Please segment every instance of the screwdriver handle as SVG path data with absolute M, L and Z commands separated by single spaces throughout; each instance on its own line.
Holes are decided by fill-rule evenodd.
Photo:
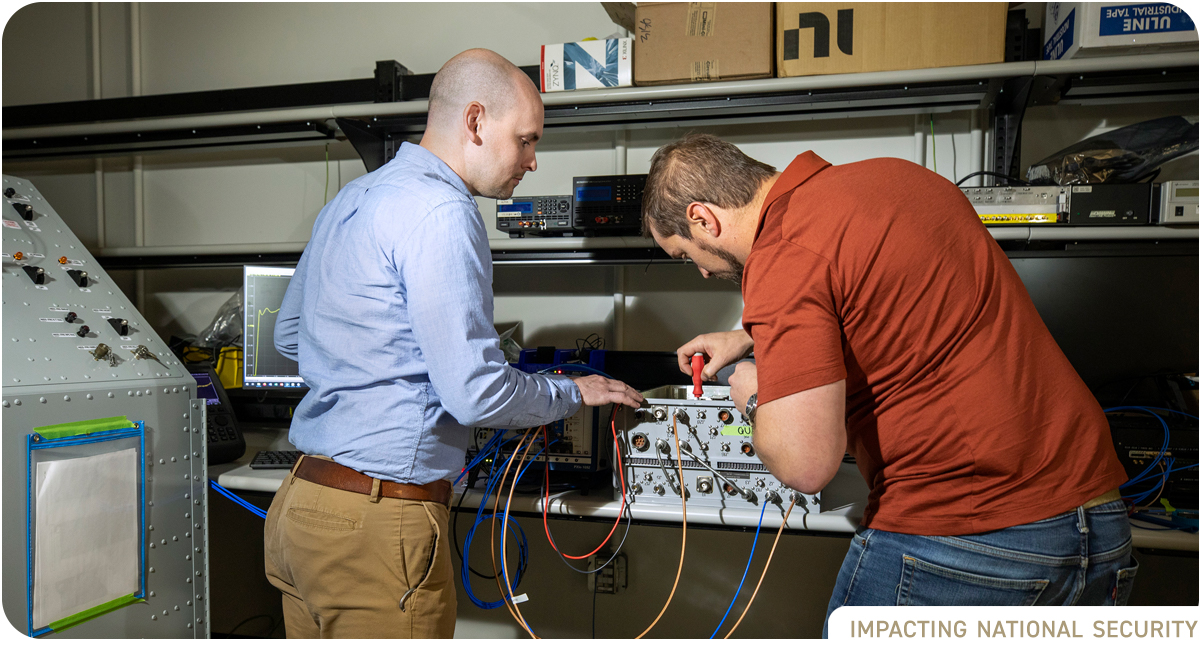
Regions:
M 704 366 L 704 355 L 701 353 L 695 353 L 691 358 L 693 393 L 694 397 L 699 397 L 703 394 L 702 383 L 702 373 Z

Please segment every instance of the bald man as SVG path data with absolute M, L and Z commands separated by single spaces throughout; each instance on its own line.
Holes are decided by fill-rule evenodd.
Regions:
M 296 361 L 310 390 L 294 412 L 289 440 L 306 454 L 276 494 L 265 522 L 266 577 L 281 591 L 288 638 L 343 637 L 449 638 L 454 632 L 456 600 L 448 530 L 449 481 L 463 469 L 470 427 L 521 428 L 541 425 L 573 415 L 581 405 L 639 404 L 642 398 L 625 384 L 595 376 L 574 379 L 525 374 L 506 365 L 493 324 L 492 263 L 485 226 L 473 196 L 508 199 L 525 174 L 536 169 L 535 149 L 543 130 L 543 105 L 530 78 L 492 51 L 476 49 L 456 55 L 434 76 L 426 131 L 419 145 L 405 143 L 390 163 L 346 185 L 319 215 L 286 294 L 275 328 L 276 349 Z

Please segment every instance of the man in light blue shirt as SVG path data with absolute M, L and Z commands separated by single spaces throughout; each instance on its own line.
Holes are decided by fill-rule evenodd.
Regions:
M 428 126 L 420 145 L 404 144 L 390 163 L 348 184 L 320 214 L 285 296 L 275 329 L 276 349 L 295 360 L 310 390 L 295 411 L 290 433 L 292 444 L 306 453 L 272 503 L 265 532 L 268 579 L 282 591 L 288 637 L 449 637 L 454 632 L 455 598 L 447 535 L 449 479 L 462 470 L 471 426 L 526 429 L 573 415 L 581 405 L 640 404 L 641 397 L 625 384 L 596 376 L 575 379 L 526 374 L 506 365 L 493 324 L 492 263 L 485 226 L 473 196 L 508 199 L 524 175 L 536 169 L 535 147 L 543 129 L 543 107 L 535 86 L 519 69 L 489 50 L 470 50 L 455 57 L 436 75 L 431 91 Z

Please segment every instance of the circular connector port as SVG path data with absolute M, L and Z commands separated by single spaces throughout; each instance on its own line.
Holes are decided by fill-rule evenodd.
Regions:
M 753 445 L 747 442 L 742 442 L 740 450 L 742 454 L 748 457 L 752 457 L 755 455 L 755 451 Z
M 646 451 L 650 445 L 648 438 L 644 435 L 639 433 L 640 434 L 634 434 L 631 439 L 631 444 L 637 451 L 642 452 Z
M 733 414 L 729 410 L 723 409 L 718 412 L 718 419 L 723 423 L 727 425 L 732 423 L 733 419 Z
M 713 488 L 712 479 L 707 477 L 699 477 L 697 480 L 696 490 L 701 493 L 707 494 L 712 492 Z
M 664 495 L 665 491 L 662 485 L 656 484 L 653 488 L 655 494 L 660 496 Z
M 734 495 L 738 494 L 738 490 L 728 483 L 723 484 L 723 490 L 729 495 Z
M 654 418 L 658 421 L 663 421 L 667 419 L 667 412 L 665 408 L 661 407 L 654 407 L 652 413 Z

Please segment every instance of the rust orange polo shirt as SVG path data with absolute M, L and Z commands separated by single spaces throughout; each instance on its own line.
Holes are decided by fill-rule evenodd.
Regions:
M 845 379 L 848 448 L 871 490 L 863 524 L 880 530 L 923 535 L 959 535 L 981 533 L 1056 516 L 1120 485 L 1127 477 L 1117 458 L 1103 411 L 1050 335 L 1013 267 L 961 192 L 947 179 L 905 160 L 881 158 L 834 167 L 810 151 L 794 159 L 769 192 L 743 278 L 744 326 L 756 344 L 760 404 Z

